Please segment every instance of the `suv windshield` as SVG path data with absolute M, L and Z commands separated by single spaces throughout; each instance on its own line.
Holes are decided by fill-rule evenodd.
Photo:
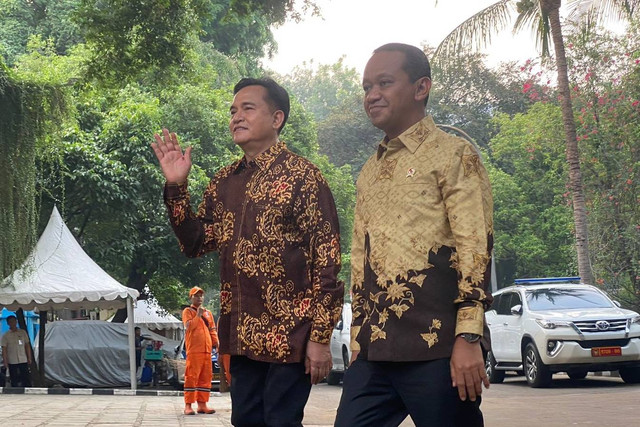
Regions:
M 586 308 L 611 308 L 612 304 L 607 298 L 600 293 L 591 289 L 556 289 L 539 289 L 526 291 L 526 299 L 530 310 L 534 311 L 549 310 L 581 309 Z

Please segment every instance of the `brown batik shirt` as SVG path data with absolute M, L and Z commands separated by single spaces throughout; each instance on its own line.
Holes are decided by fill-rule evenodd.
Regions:
M 165 186 L 165 200 L 173 228 L 179 240 L 181 249 L 187 256 L 196 257 L 210 251 L 218 251 L 220 255 L 220 317 L 218 328 L 221 353 L 246 356 L 259 361 L 282 363 L 300 362 L 304 360 L 307 340 L 328 344 L 335 324 L 340 316 L 343 299 L 343 284 L 336 279 L 341 266 L 338 219 L 332 194 L 320 171 L 309 161 L 289 151 L 281 141 L 248 163 L 243 158 L 219 171 L 211 181 L 196 214 L 192 212 L 187 184 Z
M 423 361 L 450 357 L 456 335 L 465 332 L 488 336 L 488 329 L 484 323 L 484 312 L 492 300 L 489 290 L 491 257 L 493 242 L 493 204 L 488 176 L 475 147 L 465 140 L 439 130 L 430 117 L 426 117 L 395 139 L 382 141 L 376 154 L 365 163 L 357 181 L 357 196 L 351 257 L 352 267 L 353 317 L 351 333 L 353 350 L 360 350 L 361 357 L 374 361 Z

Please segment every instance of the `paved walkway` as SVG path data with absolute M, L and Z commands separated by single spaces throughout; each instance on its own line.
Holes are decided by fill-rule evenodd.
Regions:
M 217 410 L 217 414 L 207 415 L 183 416 L 182 411 L 185 404 L 181 396 L 137 396 L 115 395 L 60 395 L 28 394 L 23 395 L 17 394 L 0 394 L 0 425 L 9 427 L 20 426 L 32 427 L 41 426 L 77 427 L 82 426 L 145 426 L 150 427 L 189 426 L 230 427 L 230 394 L 224 394 L 220 397 L 213 397 L 209 404 Z
M 193 416 L 183 416 L 184 401 L 180 392 L 143 390 L 137 392 L 124 389 L 108 390 L 92 389 L 66 389 L 51 393 L 51 389 L 0 389 L 0 426 L 12 427 L 17 426 L 57 426 L 61 427 L 92 426 L 144 426 L 148 427 L 189 426 L 226 427 L 230 426 L 231 402 L 229 393 L 213 393 L 209 403 L 217 412 L 211 415 L 198 414 Z M 341 388 L 323 384 L 313 388 L 310 400 L 305 409 L 304 426 L 325 427 L 332 426 Z
M 146 426 L 150 427 L 191 426 L 230 427 L 231 404 L 229 393 L 213 394 L 210 403 L 217 411 L 215 415 L 183 416 L 183 397 L 172 391 L 160 391 L 152 394 L 152 390 L 145 390 L 143 395 L 123 389 L 111 391 L 101 390 L 97 393 L 86 389 L 71 389 L 69 394 L 49 394 L 48 389 L 26 389 L 24 394 L 6 394 L 11 389 L 4 389 L 0 395 L 0 427 L 34 426 L 58 426 L 63 427 L 96 426 Z M 556 375 L 552 386 L 547 389 L 533 389 L 528 387 L 523 377 L 509 377 L 504 384 L 494 384 L 484 392 L 482 407 L 487 427 L 558 427 L 581 426 L 634 427 L 640 425 L 638 410 L 638 398 L 640 394 L 640 385 L 626 385 L 620 378 L 590 376 L 583 380 L 574 381 L 563 375 Z M 321 384 L 312 387 L 311 395 L 305 410 L 304 427 L 328 427 L 333 425 L 342 387 Z M 411 427 L 415 425 L 407 419 L 400 427 Z

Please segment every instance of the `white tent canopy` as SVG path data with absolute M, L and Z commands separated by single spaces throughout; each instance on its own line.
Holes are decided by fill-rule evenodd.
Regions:
M 134 301 L 139 295 L 138 291 L 122 285 L 105 272 L 85 253 L 63 221 L 55 206 L 49 221 L 35 248 L 21 268 L 3 280 L 0 286 L 0 305 L 12 310 L 20 308 L 31 310 L 36 307 L 43 310 L 66 308 L 73 309 L 112 308 L 116 309 L 125 307 L 126 298 L 131 297 Z
M 139 295 L 138 291 L 122 285 L 105 272 L 85 253 L 63 221 L 56 207 L 54 207 L 48 223 L 36 246 L 23 265 L 0 283 L 0 305 L 12 310 L 20 308 L 27 310 L 37 308 L 42 311 L 65 308 L 74 309 L 90 309 L 98 307 L 104 309 L 118 309 L 126 306 L 128 317 L 134 318 L 133 309 L 133 302 Z M 131 388 L 136 389 L 134 327 L 131 323 L 128 328 L 129 332 L 129 359 Z
M 182 329 L 183 325 L 182 321 L 177 318 L 170 313 L 162 314 L 164 310 L 155 301 L 143 300 L 138 300 L 134 309 L 134 317 L 136 325 L 142 325 L 149 329 L 163 330 L 164 329 Z M 124 321 L 127 323 L 128 319 Z

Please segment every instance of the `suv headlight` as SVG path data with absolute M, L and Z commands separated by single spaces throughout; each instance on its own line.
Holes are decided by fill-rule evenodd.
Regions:
M 542 328 L 547 329 L 555 329 L 559 327 L 571 327 L 570 322 L 562 321 L 557 321 L 542 319 L 536 319 L 536 321 Z
M 636 316 L 631 319 L 631 324 L 637 323 L 640 324 L 640 315 L 638 316 Z

